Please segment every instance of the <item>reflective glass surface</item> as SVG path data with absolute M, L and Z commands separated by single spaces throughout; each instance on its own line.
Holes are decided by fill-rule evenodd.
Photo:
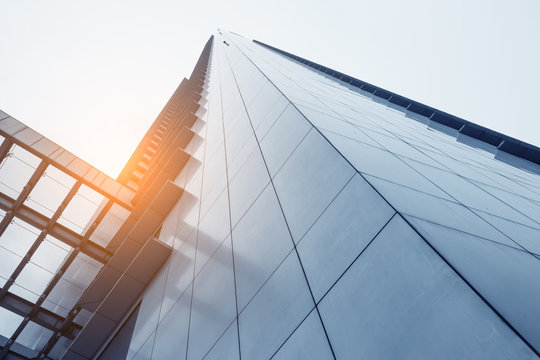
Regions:
M 216 34 L 205 84 L 208 111 L 198 133 L 204 140 L 196 154 L 201 163 L 190 181 L 185 174 L 178 178 L 192 197 L 182 199 L 165 221 L 163 240 L 174 247 L 170 258 L 143 295 L 141 325 L 137 327 L 129 350 L 132 357 L 207 359 L 330 359 L 396 359 L 459 359 L 463 358 L 532 359 L 540 352 L 537 321 L 537 267 L 540 262 L 540 170 L 532 163 L 498 151 L 494 146 L 465 139 L 461 134 L 429 119 L 232 33 Z
M 449 359 L 463 358 L 468 356 L 484 358 L 527 358 L 532 356 L 531 351 L 503 322 L 415 232 L 399 217 L 395 217 L 384 229 L 320 303 L 319 308 L 337 357 L 350 359 L 361 357 L 382 359 L 407 358 L 426 358 Z

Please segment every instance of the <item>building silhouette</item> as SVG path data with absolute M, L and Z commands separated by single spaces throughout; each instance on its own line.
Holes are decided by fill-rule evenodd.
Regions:
M 116 181 L 1 111 L 0 224 L 0 358 L 13 359 L 420 359 L 536 359 L 540 351 L 540 149 L 257 41 L 250 41 L 232 32 L 218 31 L 206 44 L 190 78 L 184 79 L 146 134 Z

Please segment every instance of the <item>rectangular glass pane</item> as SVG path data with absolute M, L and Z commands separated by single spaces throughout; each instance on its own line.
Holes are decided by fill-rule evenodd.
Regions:
M 26 347 L 32 350 L 36 350 L 36 353 L 43 348 L 54 332 L 44 327 L 33 322 L 29 322 L 24 329 L 15 342 Z
M 0 237 L 0 246 L 20 257 L 24 257 L 40 233 L 39 230 L 17 218 L 15 218 Z
M 98 209 L 102 208 L 105 204 L 106 198 L 102 195 L 91 189 L 85 185 L 82 185 L 64 211 L 58 222 L 59 223 L 82 235 L 83 235 L 93 220 L 98 214 Z
M 25 205 L 50 218 L 56 211 L 59 206 L 74 184 L 76 180 L 54 167 L 50 165 L 47 169 L 25 201 Z
M 0 192 L 5 194 L 14 199 L 16 199 L 32 175 L 34 171 L 40 163 L 40 159 L 27 151 L 15 145 L 4 159 L 0 165 Z
M 0 343 L 3 347 L 7 338 L 8 340 L 17 328 L 23 319 L 24 318 L 2 307 L 0 307 Z
M 117 232 L 124 223 L 128 217 L 130 213 L 129 211 L 115 203 L 107 213 L 94 232 L 89 239 L 105 248 Z
M 53 311 L 62 316 L 66 316 L 76 303 L 85 290 L 93 280 L 103 265 L 95 260 L 80 252 L 73 262 L 53 289 L 44 302 L 43 307 L 49 310 Z

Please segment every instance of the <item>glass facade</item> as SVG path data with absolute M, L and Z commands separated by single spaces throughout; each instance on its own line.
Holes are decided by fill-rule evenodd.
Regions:
M 384 90 L 357 83 L 326 68 L 232 33 L 219 31 L 204 51 L 207 64 L 189 124 L 176 127 L 156 121 L 131 162 L 140 161 L 135 171 L 118 179 L 135 192 L 131 204 L 144 198 L 141 190 L 155 185 L 143 181 L 153 155 L 166 169 L 180 162 L 169 151 L 146 145 L 163 139 L 173 143 L 188 129 L 191 137 L 182 148 L 187 158 L 170 180 L 184 192 L 165 214 L 154 237 L 171 248 L 168 258 L 132 304 L 113 316 L 100 306 L 83 308 L 77 318 L 82 329 L 74 339 L 61 336 L 45 354 L 52 359 L 356 359 L 537 359 L 540 352 L 540 167 L 534 158 L 540 151 L 530 145 L 521 157 L 507 137 L 496 147 L 488 130 L 481 134 L 464 131 L 475 124 L 442 126 L 439 113 L 423 114 L 416 103 L 405 105 Z M 88 235 L 89 226 L 102 210 L 108 196 L 83 184 L 56 220 L 65 229 L 111 251 L 122 248 L 116 236 L 138 211 L 113 202 Z M 114 264 L 118 254 L 100 264 L 82 252 L 72 261 L 80 267 L 65 271 L 41 305 L 64 319 L 81 303 L 93 278 L 124 271 Z M 66 258 L 73 257 L 73 248 L 51 235 L 46 236 L 10 289 L 16 295 L 34 303 Z M 6 281 L 41 231 L 15 218 L 0 240 L 0 281 Z M 24 205 L 51 217 L 76 180 L 53 167 L 40 178 Z M 57 332 L 30 321 L 16 341 L 25 348 L 39 352 Z M 16 148 L 0 169 L 0 177 L 15 166 L 27 182 L 40 164 Z M 88 327 L 111 323 L 111 332 L 99 341 L 100 348 L 88 356 L 84 350 Z M 1 335 L 7 340 L 23 317 L 0 307 Z M 8 177 L 0 183 L 4 193 L 16 199 L 23 189 L 18 180 Z M 158 119 L 174 113 L 175 94 Z
M 165 221 L 161 235 L 172 242 L 173 253 L 144 294 L 126 359 L 359 359 L 465 359 L 537 359 L 540 346 L 540 181 L 538 165 L 513 155 L 503 154 L 494 146 L 465 135 L 268 48 L 232 33 L 222 32 L 214 38 L 205 85 L 208 102 L 197 135 L 206 140 L 192 156 L 203 165 L 182 179 L 192 202 L 188 210 L 181 201 Z

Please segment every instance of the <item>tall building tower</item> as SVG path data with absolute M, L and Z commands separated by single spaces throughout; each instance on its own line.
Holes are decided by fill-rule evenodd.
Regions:
M 183 81 L 157 118 L 118 178 L 113 180 L 6 114 L 0 113 L 1 196 L 0 251 L 0 358 L 13 359 L 313 359 L 538 359 L 540 348 L 540 149 L 270 46 L 220 30 L 207 43 L 189 80 Z

